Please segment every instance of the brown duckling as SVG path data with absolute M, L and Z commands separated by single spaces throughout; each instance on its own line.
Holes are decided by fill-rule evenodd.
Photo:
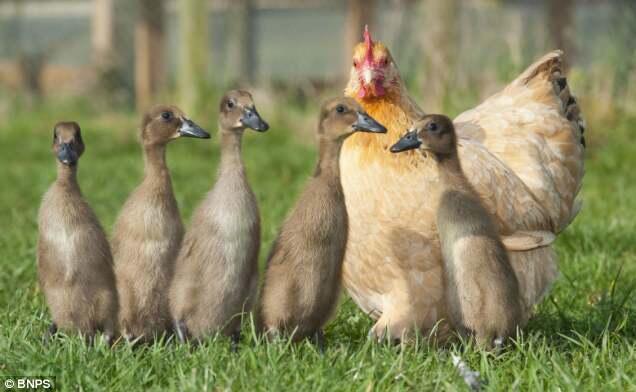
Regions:
M 393 153 L 416 149 L 431 154 L 439 168 L 441 194 L 436 221 L 441 244 L 444 265 L 446 297 L 450 320 L 462 335 L 474 334 L 478 343 L 487 348 L 500 344 L 515 333 L 522 320 L 521 300 L 518 282 L 495 223 L 464 174 L 458 157 L 456 135 L 452 121 L 444 115 L 428 115 L 415 122 L 411 130 L 390 148 Z
M 242 315 L 251 309 L 257 293 L 258 271 L 258 256 L 260 244 L 260 219 L 257 203 L 248 181 L 241 155 L 241 141 L 244 130 L 250 128 L 259 132 L 265 132 L 270 126 L 258 115 L 251 95 L 245 91 L 235 90 L 227 93 L 221 100 L 218 124 L 221 141 L 221 159 L 215 184 L 193 215 L 191 225 L 185 236 L 175 269 L 175 276 L 171 286 L 170 299 L 171 312 L 178 338 L 183 341 L 191 337 L 198 340 L 207 334 L 218 332 L 231 336 L 235 347 L 239 340 Z
M 169 308 L 169 285 L 173 276 L 174 265 L 184 233 L 183 225 L 174 195 L 169 171 L 166 162 L 166 147 L 170 141 L 182 137 L 209 138 L 210 135 L 185 116 L 181 110 L 173 106 L 159 105 L 152 108 L 144 115 L 141 126 L 141 136 L 145 165 L 145 174 L 142 183 L 134 190 L 125 203 L 115 223 L 112 239 L 114 262 L 120 301 L 120 311 L 119 320 L 122 333 L 127 340 L 138 339 L 148 341 L 172 329 Z
M 116 331 L 118 304 L 112 256 L 106 235 L 92 209 L 84 199 L 77 181 L 78 162 L 85 148 L 82 139 L 79 125 L 74 122 L 60 122 L 54 127 L 53 140 L 53 151 L 57 159 L 57 178 L 44 196 L 39 210 L 38 273 L 40 287 L 45 296 L 53 321 L 49 329 L 49 336 L 59 329 L 70 331 L 78 331 L 92 341 L 97 331 L 101 331 L 106 341 L 110 344 Z
M 336 306 L 341 284 L 341 269 L 347 240 L 348 220 L 343 191 L 340 180 L 339 156 L 344 140 L 356 131 L 383 133 L 387 130 L 368 115 L 353 98 L 337 98 L 327 102 L 322 106 L 318 130 L 319 146 L 319 159 L 314 176 L 307 184 L 296 205 L 286 219 L 274 244 L 268 259 L 260 306 L 260 327 L 270 334 L 285 332 L 293 335 L 294 340 L 312 336 L 316 339 L 316 343 L 322 348 L 323 340 L 322 328 Z

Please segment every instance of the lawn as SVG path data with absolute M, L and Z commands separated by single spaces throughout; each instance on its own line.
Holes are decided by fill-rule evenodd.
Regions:
M 636 144 L 632 140 L 636 119 L 623 119 L 606 129 L 593 129 L 583 190 L 584 206 L 582 213 L 557 241 L 561 273 L 550 296 L 538 307 L 537 313 L 515 345 L 499 354 L 486 354 L 472 348 L 434 349 L 421 343 L 402 348 L 368 342 L 366 334 L 373 323 L 346 297 L 335 319 L 326 327 L 327 349 L 323 356 L 311 345 L 266 344 L 253 338 L 250 330 L 238 353 L 232 353 L 225 338 L 211 339 L 196 350 L 169 342 L 136 349 L 120 344 L 114 348 L 86 346 L 78 337 L 65 337 L 44 347 L 40 339 L 50 320 L 36 278 L 37 211 L 41 197 L 55 176 L 54 159 L 50 152 L 51 130 L 56 120 L 74 118 L 81 123 L 87 150 L 80 164 L 79 181 L 86 196 L 107 230 L 111 229 L 118 210 L 141 176 L 141 155 L 135 139 L 138 120 L 131 114 L 106 114 L 90 107 L 63 106 L 13 113 L 0 124 L 0 229 L 0 377 L 24 375 L 55 376 L 58 390 L 136 390 L 140 389 L 201 390 L 374 390 L 395 389 L 418 390 L 456 390 L 465 388 L 451 364 L 450 352 L 458 352 L 487 382 L 487 390 L 636 390 L 636 256 Z M 271 120 L 272 129 L 267 134 L 247 134 L 244 141 L 244 155 L 248 173 L 261 208 L 263 227 L 263 260 L 281 221 L 313 169 L 315 152 L 312 146 Z M 176 194 L 185 221 L 214 180 L 218 154 L 218 141 L 185 139 L 174 142 L 167 152 Z M 209 130 L 216 130 L 212 118 L 200 121 Z

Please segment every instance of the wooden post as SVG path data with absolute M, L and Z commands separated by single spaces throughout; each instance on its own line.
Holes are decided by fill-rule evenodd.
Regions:
M 135 97 L 137 109 L 144 110 L 151 105 L 160 89 L 164 79 L 163 49 L 164 37 L 164 0 L 139 0 L 139 6 L 136 26 L 135 29 Z
M 93 0 L 92 31 L 93 62 L 97 70 L 101 70 L 109 68 L 112 64 L 114 47 L 113 40 L 113 0 Z
M 235 15 L 236 53 L 235 58 L 238 74 L 238 79 L 241 84 L 254 84 L 257 65 L 257 60 L 255 51 L 254 21 L 254 0 L 235 0 Z
M 447 100 L 450 84 L 454 76 L 456 61 L 456 51 L 458 43 L 458 26 L 460 6 L 459 0 L 429 0 L 424 5 L 424 14 L 423 33 L 421 37 L 424 54 L 424 62 L 426 66 L 425 80 L 423 82 L 423 95 L 426 106 L 425 111 L 442 111 Z
M 351 61 L 353 53 L 353 49 L 357 43 L 362 41 L 362 36 L 364 27 L 367 23 L 372 33 L 374 32 L 373 25 L 375 13 L 375 8 L 376 4 L 375 0 L 347 0 L 347 11 L 345 21 L 345 44 L 344 65 L 345 79 L 349 78 L 349 74 L 351 67 Z
M 564 51 L 565 55 L 565 65 L 566 69 L 572 61 L 576 54 L 574 42 L 574 17 L 575 5 L 573 0 L 547 0 L 547 14 L 548 26 L 551 49 L 560 49 Z
M 207 23 L 208 19 L 208 13 L 207 0 L 180 0 L 177 2 L 179 15 L 179 54 L 178 77 L 179 104 L 189 115 L 194 116 L 200 108 L 202 95 L 207 79 L 208 33 Z

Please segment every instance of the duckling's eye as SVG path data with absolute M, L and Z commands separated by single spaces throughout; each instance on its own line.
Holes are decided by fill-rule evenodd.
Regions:
M 426 128 L 428 131 L 435 132 L 438 130 L 438 126 L 437 123 L 433 122 L 429 122 L 426 126 Z
M 161 117 L 165 120 L 168 121 L 172 119 L 172 113 L 168 111 L 161 113 Z
M 344 113 L 345 111 L 345 107 L 342 105 L 337 105 L 336 110 L 339 113 Z
M 227 107 L 230 109 L 234 108 L 235 105 L 233 101 L 229 100 L 227 103 Z

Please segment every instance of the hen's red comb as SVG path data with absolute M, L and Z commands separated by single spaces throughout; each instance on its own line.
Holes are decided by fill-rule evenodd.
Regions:
M 369 33 L 368 25 L 365 25 L 365 29 L 363 34 L 365 45 L 366 43 L 367 49 L 367 50 L 371 50 L 373 45 L 373 42 L 371 38 L 370 31 Z
M 365 45 L 366 45 L 365 62 L 372 62 L 373 58 L 373 43 L 368 27 L 368 25 L 365 25 L 365 29 L 363 34 Z

